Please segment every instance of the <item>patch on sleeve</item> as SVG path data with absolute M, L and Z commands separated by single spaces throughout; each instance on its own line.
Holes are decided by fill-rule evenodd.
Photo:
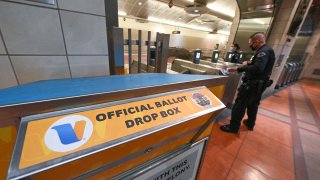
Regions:
M 257 57 L 262 57 L 266 55 L 266 53 L 265 52 L 261 52 L 257 54 Z

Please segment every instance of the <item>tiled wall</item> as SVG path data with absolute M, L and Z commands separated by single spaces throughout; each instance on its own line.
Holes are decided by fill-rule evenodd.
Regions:
M 0 54 L 6 54 L 6 53 L 2 39 L 1 37 L 0 39 Z
M 106 29 L 106 22 L 104 0 L 55 0 L 55 5 L 50 5 L 22 0 L 0 0 L 0 89 L 23 84 L 40 80 L 53 79 L 83 77 L 109 75 L 108 51 Z

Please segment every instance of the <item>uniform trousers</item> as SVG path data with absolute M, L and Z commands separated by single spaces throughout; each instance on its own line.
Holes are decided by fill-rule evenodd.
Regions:
M 257 92 L 257 87 L 254 85 L 242 84 L 238 89 L 237 99 L 236 97 L 235 103 L 232 108 L 231 119 L 230 124 L 230 128 L 234 130 L 238 130 L 240 128 L 241 122 L 245 114 L 245 113 L 247 109 L 247 114 L 248 118 L 247 123 L 248 127 L 254 127 L 258 110 L 258 106 L 259 106 L 262 94 L 262 92 Z

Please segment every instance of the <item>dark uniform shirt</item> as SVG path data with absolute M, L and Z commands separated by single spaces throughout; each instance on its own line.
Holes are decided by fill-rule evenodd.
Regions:
M 234 51 L 233 53 L 232 51 L 231 61 L 229 62 L 234 63 L 241 63 L 240 60 L 240 53 L 238 51 Z
M 237 69 L 238 72 L 245 72 L 244 78 L 247 80 L 268 80 L 272 72 L 273 66 L 275 62 L 275 54 L 272 48 L 269 46 L 265 44 L 257 50 L 253 57 L 251 62 L 244 66 Z

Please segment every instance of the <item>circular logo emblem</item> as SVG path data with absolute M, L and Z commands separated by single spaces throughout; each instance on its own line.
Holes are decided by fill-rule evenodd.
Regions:
M 196 92 L 194 92 L 193 94 L 192 92 L 191 98 L 194 103 L 201 107 L 207 108 L 211 108 L 212 107 L 212 103 L 209 97 L 200 93 Z
M 86 143 L 90 138 L 92 134 L 93 130 L 93 125 L 89 118 L 79 115 L 70 115 L 72 116 L 67 116 L 60 119 L 51 125 L 48 129 L 45 135 L 45 143 L 48 148 L 54 151 L 59 152 L 67 152 L 78 148 Z

